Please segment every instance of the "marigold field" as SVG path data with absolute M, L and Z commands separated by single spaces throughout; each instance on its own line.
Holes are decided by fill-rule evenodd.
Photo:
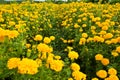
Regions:
M 104 4 L 99 3 L 101 2 L 95 3 L 75 2 L 58 4 L 52 3 L 43 2 L 39 3 L 29 2 L 24 2 L 20 3 L 0 4 L 0 80 L 119 80 L 120 78 L 120 3 L 110 4 L 108 3 Z

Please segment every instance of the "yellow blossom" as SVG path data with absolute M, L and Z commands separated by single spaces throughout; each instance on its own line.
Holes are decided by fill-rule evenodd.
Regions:
M 103 79 L 107 77 L 107 72 L 104 70 L 100 70 L 96 72 L 96 74 L 98 77 Z
M 108 70 L 108 74 L 112 75 L 116 75 L 117 74 L 117 70 L 114 68 L 109 68 Z
M 101 54 L 96 54 L 95 56 L 95 60 L 102 60 L 103 59 L 103 55 Z
M 18 66 L 18 64 L 20 60 L 20 58 L 10 58 L 7 63 L 8 70 L 9 69 L 17 68 Z
M 116 50 L 119 54 L 120 52 L 120 46 L 118 46 L 117 48 L 116 46 Z
M 70 66 L 73 71 L 79 71 L 80 70 L 80 66 L 76 63 L 72 63 L 71 66 Z
M 86 33 L 82 33 L 82 37 L 84 38 L 87 38 L 88 36 L 88 34 Z
M 74 51 L 70 51 L 68 54 L 68 57 L 72 60 L 77 59 L 79 57 L 78 53 Z
M 41 41 L 43 39 L 42 35 L 36 35 L 34 39 L 36 41 Z
M 54 36 L 50 36 L 51 41 L 52 40 L 55 40 L 55 37 Z
M 101 61 L 102 64 L 106 66 L 110 63 L 108 58 L 103 58 Z

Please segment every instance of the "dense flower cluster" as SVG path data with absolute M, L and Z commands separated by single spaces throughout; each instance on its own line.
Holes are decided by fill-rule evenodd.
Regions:
M 4 80 L 3 77 L 6 77 L 12 79 L 14 78 L 18 80 L 57 80 L 103 80 L 101 79 L 108 80 L 119 80 L 120 71 L 119 67 L 120 57 L 120 18 L 120 3 L 112 4 L 102 4 L 98 3 L 94 4 L 93 3 L 75 2 L 59 4 L 49 3 L 44 2 L 42 3 L 27 2 L 23 2 L 19 4 L 14 3 L 4 5 L 0 4 L 0 79 Z M 8 61 L 6 65 L 7 59 Z
M 23 58 L 21 61 L 20 58 L 10 58 L 8 61 L 7 66 L 9 69 L 18 68 L 18 73 L 23 74 L 36 74 L 38 71 L 38 67 L 39 67 L 36 61 L 32 60 L 33 59 Z

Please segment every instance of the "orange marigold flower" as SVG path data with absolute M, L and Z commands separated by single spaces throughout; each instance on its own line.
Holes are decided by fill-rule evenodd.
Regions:
M 103 59 L 103 55 L 101 54 L 96 54 L 95 56 L 95 60 L 102 60 Z
M 112 75 L 116 75 L 117 74 L 117 70 L 114 68 L 109 68 L 108 70 L 108 74 Z
M 108 58 L 103 58 L 101 61 L 102 64 L 106 66 L 107 65 L 110 63 Z
M 100 70 L 96 72 L 96 74 L 98 77 L 103 79 L 107 77 L 107 72 L 104 70 Z

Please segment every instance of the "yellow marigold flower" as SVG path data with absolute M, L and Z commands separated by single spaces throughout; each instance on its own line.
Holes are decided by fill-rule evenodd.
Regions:
M 57 72 L 61 71 L 64 65 L 64 64 L 62 60 L 53 60 L 50 64 L 50 68 L 53 70 L 57 71 Z
M 108 58 L 103 58 L 101 61 L 102 64 L 106 66 L 107 65 L 110 63 Z
M 9 21 L 9 25 L 11 26 L 14 26 L 15 24 L 15 22 L 13 21 Z
M 88 19 L 85 17 L 83 17 L 82 20 L 85 21 Z
M 18 64 L 20 60 L 20 58 L 10 58 L 7 63 L 8 70 L 9 69 L 17 68 L 18 66 Z
M 93 17 L 92 20 L 92 22 L 96 22 L 97 20 L 97 19 Z
M 83 73 L 79 71 L 74 71 L 73 70 L 72 75 L 75 80 L 86 80 L 86 74 Z
M 103 30 L 99 32 L 99 34 L 104 35 L 106 34 L 106 31 L 103 31 Z
M 81 21 L 81 19 L 76 20 L 78 21 L 79 24 Z
M 98 36 L 94 36 L 93 40 L 95 41 L 93 42 L 104 42 L 104 38 Z
M 53 51 L 53 48 L 48 46 L 49 45 L 43 44 L 45 43 L 42 43 L 38 44 L 37 48 L 39 52 L 48 52 L 49 53 Z
M 113 22 L 112 20 L 110 23 L 111 26 L 114 26 L 115 24 L 114 20 Z
M 36 35 L 34 39 L 36 41 L 41 41 L 43 39 L 42 35 Z
M 82 27 L 86 27 L 88 25 L 84 24 L 83 23 Z
M 97 78 L 93 78 L 90 80 L 100 80 Z
M 115 57 L 117 57 L 119 55 L 116 51 L 112 51 L 111 54 Z
M 99 21 L 102 19 L 100 17 L 96 17 L 96 20 Z
M 26 44 L 26 48 L 30 48 L 31 46 L 31 44 Z
M 81 45 L 86 43 L 86 39 L 84 38 L 80 38 L 79 44 Z
M 91 29 L 94 30 L 97 28 L 95 26 L 91 26 Z
M 115 43 L 114 44 L 118 43 L 118 40 L 116 39 L 111 39 L 111 43 Z
M 32 60 L 33 59 L 23 58 L 18 64 L 18 73 L 23 74 L 36 74 L 38 72 L 38 68 L 39 66 L 36 61 Z
M 14 31 L 9 31 L 8 36 L 10 38 L 14 38 L 18 36 L 19 35 L 18 31 L 12 30 Z
M 76 22 L 74 25 L 74 28 L 79 28 L 80 27 Z
M 107 77 L 107 72 L 104 70 L 100 70 L 96 72 L 96 74 L 98 77 L 103 79 Z
M 45 37 L 43 41 L 44 41 L 44 43 L 48 44 L 49 42 L 50 44 L 51 40 L 49 37 Z
M 113 34 L 111 33 L 107 33 L 107 34 L 103 36 L 105 37 L 103 38 L 108 39 L 113 37 Z
M 108 30 L 108 26 L 102 26 L 102 30 Z
M 72 63 L 71 66 L 70 66 L 73 71 L 79 71 L 80 70 L 80 66 L 76 63 Z
M 118 76 L 114 75 L 110 75 L 108 78 L 108 80 L 119 80 Z
M 64 43 L 67 43 L 67 40 L 63 40 Z
M 120 43 L 120 37 L 117 37 L 118 43 Z
M 95 56 L 95 60 L 102 60 L 103 59 L 103 55 L 101 54 L 96 54 Z
M 68 80 L 73 80 L 73 78 L 68 78 Z
M 105 43 L 109 45 L 110 43 L 111 45 L 111 41 L 110 40 L 106 40 Z
M 84 38 L 87 38 L 88 36 L 88 34 L 86 33 L 82 33 L 82 37 Z
M 93 41 L 93 38 L 89 37 L 87 40 L 87 42 L 89 42 Z
M 51 41 L 52 40 L 55 40 L 55 37 L 54 36 L 50 36 Z
M 77 59 L 79 57 L 78 53 L 74 51 L 70 51 L 68 54 L 68 57 L 72 60 Z
M 116 75 L 117 74 L 117 70 L 114 68 L 109 68 L 108 70 L 108 74 L 112 75 Z
M 118 46 L 117 48 L 116 46 L 116 50 L 119 54 L 120 52 L 120 46 Z

